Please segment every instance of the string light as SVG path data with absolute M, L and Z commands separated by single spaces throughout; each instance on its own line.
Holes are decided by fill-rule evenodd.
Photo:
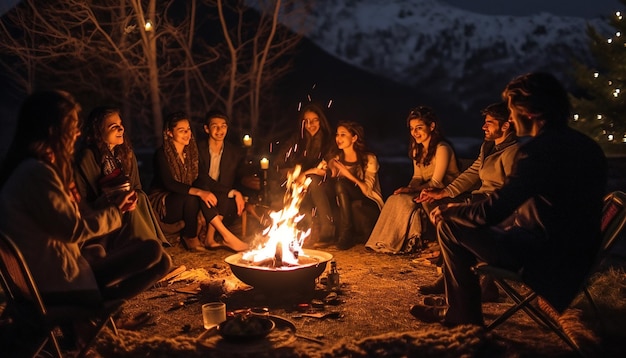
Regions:
M 626 133 L 617 122 L 612 124 L 610 116 L 606 117 L 600 113 L 596 113 L 595 116 L 597 123 L 599 134 L 601 142 L 610 143 L 620 143 L 623 147 L 626 143 Z M 621 89 L 616 87 L 621 85 L 622 81 L 620 80 L 613 81 L 608 79 L 607 77 L 617 78 L 616 74 L 611 71 L 602 74 L 602 80 L 600 84 L 608 85 L 610 91 L 604 92 L 606 97 L 610 93 L 617 101 L 624 101 L 621 97 Z M 616 45 L 626 47 L 626 42 L 622 37 L 622 31 L 620 31 L 625 29 L 619 25 L 612 36 L 606 38 L 606 43 L 610 46 Z M 571 117 L 573 122 L 585 122 L 587 117 L 583 114 L 575 113 Z M 620 11 L 615 11 L 615 19 L 621 21 L 624 14 Z M 600 71 L 591 71 L 594 79 L 600 79 Z M 589 118 L 593 118 L 593 113 Z M 621 66 L 619 70 L 621 74 Z M 576 125 L 584 125 L 578 123 Z

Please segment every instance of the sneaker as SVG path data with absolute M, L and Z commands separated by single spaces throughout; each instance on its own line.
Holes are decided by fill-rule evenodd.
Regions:
M 434 283 L 418 287 L 418 291 L 420 294 L 427 295 L 431 295 L 444 294 L 445 290 L 445 283 L 443 275 L 440 275 Z
M 417 304 L 410 307 L 409 313 L 419 320 L 428 323 L 441 323 L 444 321 L 445 315 L 447 311 L 447 307 L 443 306 L 429 306 L 421 304 Z

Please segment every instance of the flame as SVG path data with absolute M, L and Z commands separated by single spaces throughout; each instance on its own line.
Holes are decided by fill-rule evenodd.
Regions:
M 273 258 L 280 262 L 277 267 L 282 266 L 283 263 L 291 265 L 297 265 L 299 256 L 303 255 L 302 247 L 305 240 L 310 236 L 310 228 L 305 231 L 299 229 L 298 224 L 305 216 L 299 213 L 299 209 L 308 187 L 311 182 L 310 178 L 300 180 L 301 166 L 297 165 L 291 173 L 289 173 L 286 184 L 286 191 L 283 200 L 284 205 L 282 210 L 269 213 L 271 224 L 259 235 L 254 239 L 257 243 L 255 249 L 246 252 L 241 255 L 243 260 L 255 263 L 261 262 Z

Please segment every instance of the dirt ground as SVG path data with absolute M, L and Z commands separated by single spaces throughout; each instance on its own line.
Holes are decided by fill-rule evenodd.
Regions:
M 434 281 L 437 276 L 436 267 L 418 260 L 418 255 L 387 255 L 366 251 L 362 244 L 345 251 L 326 249 L 336 261 L 340 277 L 340 288 L 337 300 L 325 305 L 324 300 L 330 292 L 324 284 L 327 270 L 317 279 L 315 292 L 305 294 L 294 293 L 294 289 L 287 287 L 281 292 L 261 292 L 244 284 L 233 276 L 229 266 L 223 260 L 234 252 L 222 249 L 199 253 L 189 252 L 178 246 L 167 249 L 177 267 L 185 266 L 185 272 L 129 301 L 117 319 L 118 323 L 148 311 L 152 318 L 146 323 L 135 327 L 125 326 L 145 340 L 164 339 L 195 341 L 207 336 L 201 318 L 201 305 L 206 302 L 220 300 L 226 303 L 228 312 L 254 307 L 267 307 L 272 315 L 279 316 L 293 322 L 299 337 L 323 349 L 345 342 L 356 341 L 387 334 L 395 334 L 395 343 L 364 355 L 351 353 L 344 356 L 401 356 L 414 355 L 403 351 L 391 353 L 404 332 L 426 332 L 436 326 L 444 336 L 447 329 L 437 324 L 425 324 L 412 317 L 408 312 L 409 306 L 424 299 L 417 292 L 417 286 Z M 544 356 L 568 357 L 575 355 L 556 335 L 538 326 L 523 313 L 518 313 L 490 334 L 481 333 L 480 342 L 466 352 L 454 354 L 454 344 L 449 348 L 450 356 L 529 357 Z M 623 355 L 626 351 L 616 339 L 624 339 L 609 335 L 602 338 L 602 350 L 612 356 Z M 512 304 L 503 297 L 500 302 L 483 304 L 487 323 Z M 340 312 L 340 318 L 322 318 L 303 317 L 300 308 L 306 308 L 308 313 L 325 312 Z M 110 341 L 99 340 L 97 348 L 104 357 L 113 352 Z M 616 274 L 623 282 L 613 288 L 618 290 L 618 297 L 624 297 L 626 288 L 623 271 Z M 124 341 L 125 330 L 121 330 L 119 341 Z M 309 356 L 309 354 L 293 353 L 298 356 Z M 336 352 L 325 356 L 340 355 Z

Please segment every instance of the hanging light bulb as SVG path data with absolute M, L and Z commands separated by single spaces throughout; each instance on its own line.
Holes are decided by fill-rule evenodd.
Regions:
M 598 119 L 596 120 L 601 120 L 602 118 L 602 114 L 597 114 L 596 118 Z
M 579 115 L 578 114 L 574 114 L 573 117 L 574 121 L 578 121 L 579 117 Z
M 612 43 L 612 39 L 610 37 L 608 40 L 607 38 L 607 43 L 611 44 Z
M 621 36 L 621 32 L 617 31 L 619 32 L 616 32 L 616 37 L 620 37 Z
M 594 72 L 593 76 L 595 77 L 593 78 L 598 78 L 599 77 L 599 73 L 598 72 Z
M 149 20 L 147 20 L 144 26 L 146 32 L 149 32 L 153 30 L 153 25 L 151 21 Z
M 614 139 L 614 138 L 613 134 L 608 134 L 607 137 L 608 141 L 613 141 Z

